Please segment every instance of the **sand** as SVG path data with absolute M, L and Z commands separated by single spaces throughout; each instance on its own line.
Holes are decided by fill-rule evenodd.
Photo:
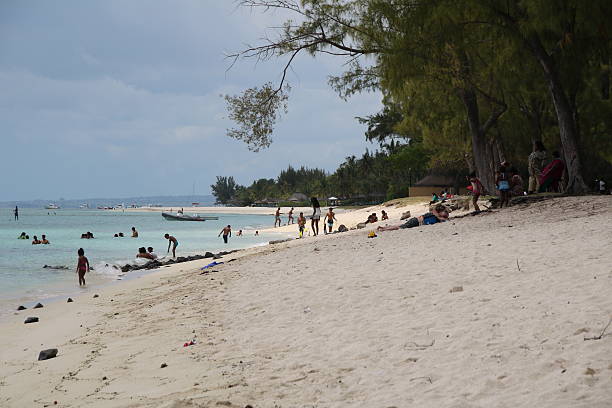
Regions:
M 104 289 L 95 300 L 90 294 L 76 298 L 74 304 L 59 303 L 17 313 L 0 324 L 0 407 L 52 406 L 83 407 L 302 407 L 610 407 L 612 402 L 612 327 L 600 340 L 584 340 L 599 335 L 612 316 L 612 201 L 609 196 L 562 198 L 408 230 L 382 232 L 371 240 L 363 230 L 299 240 L 244 252 L 241 257 L 200 275 L 202 262 L 177 265 L 135 280 Z M 58 358 L 36 362 L 39 350 L 58 347 Z M 24 326 L 26 316 L 38 316 L 42 321 Z M 195 337 L 196 345 L 182 347 Z

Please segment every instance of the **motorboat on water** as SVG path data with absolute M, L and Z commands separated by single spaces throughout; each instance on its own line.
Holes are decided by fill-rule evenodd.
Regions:
M 52 203 L 45 206 L 45 209 L 52 210 L 60 209 L 60 207 L 55 204 L 52 204 Z
M 162 217 L 167 220 L 172 221 L 198 221 L 203 222 L 209 220 L 218 220 L 218 217 L 214 216 L 200 216 L 196 214 L 194 215 L 189 215 L 181 213 L 174 214 L 165 212 L 162 212 Z

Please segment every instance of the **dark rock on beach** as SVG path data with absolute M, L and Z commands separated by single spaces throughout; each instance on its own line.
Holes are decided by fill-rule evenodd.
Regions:
M 97 298 L 100 296 L 98 294 L 94 294 L 93 297 L 93 298 Z
M 48 269 L 64 270 L 68 270 L 70 269 L 68 266 L 60 265 L 57 266 L 47 265 L 46 264 L 42 267 Z
M 24 324 L 32 323 L 40 321 L 38 317 L 29 317 L 25 319 Z
M 122 272 L 127 272 L 131 270 L 132 268 L 132 266 L 128 264 L 127 264 L 121 267 L 121 269 Z
M 210 252 L 206 252 L 204 256 L 204 258 L 210 258 L 214 257 L 214 254 Z
M 28 309 L 24 306 L 22 305 L 21 305 L 16 309 L 19 311 Z
M 34 309 L 42 308 L 44 307 L 41 303 L 37 303 L 33 308 Z
M 40 352 L 39 355 L 38 359 L 39 361 L 54 358 L 57 356 L 58 350 L 59 349 L 48 349 Z
M 73 302 L 73 299 L 72 298 L 68 298 L 67 301 L 67 303 L 69 303 Z

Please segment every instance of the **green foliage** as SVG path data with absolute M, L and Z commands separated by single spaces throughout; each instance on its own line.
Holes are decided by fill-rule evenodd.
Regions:
M 226 177 L 218 176 L 215 184 L 211 185 L 211 187 L 213 194 L 216 198 L 217 203 L 226 204 L 236 195 L 236 190 L 237 186 L 233 177 L 232 176 Z
M 260 88 L 255 87 L 248 89 L 241 95 L 230 96 L 226 94 L 224 97 L 226 101 L 230 119 L 239 125 L 239 127 L 226 130 L 229 137 L 245 142 L 248 145 L 250 150 L 257 151 L 262 147 L 268 147 L 272 141 L 271 136 L 274 126 L 278 119 L 280 112 L 287 113 L 287 100 L 290 89 L 289 84 L 274 90 L 271 83 L 266 83 Z
M 612 34 L 608 28 L 612 15 L 612 5 L 609 0 L 523 0 L 512 2 L 504 0 L 441 0 L 423 1 L 401 0 L 254 0 L 240 2 L 248 6 L 288 10 L 298 17 L 293 21 L 286 21 L 278 37 L 236 55 L 261 59 L 289 57 L 284 73 L 297 53 L 303 51 L 315 56 L 325 53 L 348 59 L 345 71 L 330 79 L 330 84 L 343 99 L 360 92 L 375 90 L 383 92 L 383 111 L 358 119 L 368 126 L 366 138 L 381 145 L 383 152 L 348 158 L 328 177 L 318 177 L 304 188 L 312 192 L 328 192 L 345 196 L 374 194 L 399 195 L 410 182 L 405 180 L 429 169 L 438 172 L 463 172 L 474 167 L 490 179 L 497 163 L 503 158 L 525 171 L 527 157 L 535 140 L 542 140 L 550 150 L 563 150 L 571 157 L 583 156 L 584 170 L 577 167 L 571 173 L 584 173 L 586 179 L 612 176 L 612 107 L 610 99 L 610 83 Z M 273 87 L 267 83 L 267 90 L 261 94 L 252 90 L 232 100 L 236 120 L 243 126 L 232 136 L 258 147 L 268 147 L 276 116 L 266 109 L 286 107 L 286 96 L 275 106 L 262 106 Z M 572 114 L 563 116 L 559 109 L 559 100 L 566 100 Z M 285 180 L 277 193 L 300 185 Z M 557 76 L 556 90 L 551 92 L 551 71 Z M 571 174 L 577 185 L 581 175 Z

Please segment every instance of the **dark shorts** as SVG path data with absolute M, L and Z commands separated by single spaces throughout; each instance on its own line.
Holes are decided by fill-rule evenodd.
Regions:
M 403 229 L 406 228 L 410 228 L 417 227 L 419 226 L 419 222 L 418 218 L 414 217 L 409 219 L 408 218 L 407 222 L 399 226 Z
M 224 243 L 226 243 L 227 245 L 228 241 L 228 235 L 223 235 L 223 237 Z

